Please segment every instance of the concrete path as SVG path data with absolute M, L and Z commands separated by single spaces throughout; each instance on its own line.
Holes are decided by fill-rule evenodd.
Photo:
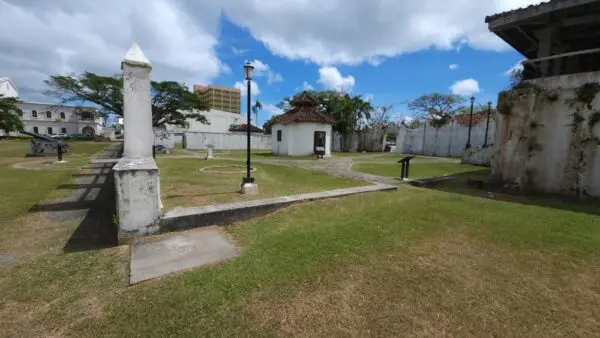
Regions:
M 214 263 L 232 258 L 238 255 L 239 251 L 217 226 L 159 236 L 134 242 L 131 246 L 130 284 L 133 284 L 168 274 Z

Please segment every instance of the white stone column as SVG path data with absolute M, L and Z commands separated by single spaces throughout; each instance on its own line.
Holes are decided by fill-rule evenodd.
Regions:
M 124 121 L 125 134 L 124 135 L 124 157 L 135 158 L 152 157 L 153 136 L 152 119 L 150 85 L 150 78 L 151 66 L 150 62 L 142 52 L 137 44 L 134 43 L 123 59 L 121 66 L 123 74 L 123 99 Z
M 152 156 L 153 136 L 150 85 L 151 64 L 135 43 L 123 59 L 122 64 L 123 77 L 124 149 L 124 157 L 120 159 L 113 169 L 115 178 L 115 186 L 117 203 L 118 227 L 119 242 L 123 243 L 132 237 L 149 234 L 159 231 L 158 223 L 160 215 L 160 193 L 159 170 Z

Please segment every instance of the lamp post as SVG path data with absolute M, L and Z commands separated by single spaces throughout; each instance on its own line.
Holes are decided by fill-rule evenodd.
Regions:
M 488 110 L 486 126 L 485 134 L 485 138 L 483 147 L 487 147 L 489 125 L 490 121 L 491 109 L 492 102 L 490 101 L 488 101 Z
M 250 132 L 251 110 L 251 85 L 252 75 L 254 67 L 250 62 L 246 62 L 243 67 L 244 69 L 245 78 L 247 81 L 247 149 L 246 175 L 243 179 L 242 183 L 241 192 L 244 194 L 254 194 L 258 193 L 258 186 L 254 183 L 254 179 L 251 175 L 251 136 Z
M 466 146 L 467 149 L 471 148 L 471 135 L 472 125 L 473 111 L 475 98 L 472 96 L 470 99 L 470 114 L 469 123 L 468 138 Z

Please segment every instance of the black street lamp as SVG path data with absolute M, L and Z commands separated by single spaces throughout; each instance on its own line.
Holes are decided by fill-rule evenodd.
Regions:
M 488 101 L 488 110 L 486 126 L 485 134 L 485 138 L 483 147 L 487 147 L 488 143 L 487 144 L 488 138 L 488 134 L 490 119 L 491 112 L 491 108 L 492 102 L 490 101 Z
M 247 148 L 246 175 L 243 179 L 242 186 L 242 193 L 256 193 L 256 187 L 254 184 L 254 179 L 251 175 L 251 136 L 250 132 L 251 110 L 251 84 L 254 67 L 250 62 L 246 62 L 243 67 L 244 68 L 245 78 L 247 81 Z
M 470 114 L 469 123 L 468 138 L 466 146 L 467 149 L 471 148 L 471 136 L 472 124 L 473 112 L 475 97 L 472 96 L 470 99 Z

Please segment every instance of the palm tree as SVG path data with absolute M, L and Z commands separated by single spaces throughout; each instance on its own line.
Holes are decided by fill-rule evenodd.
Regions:
M 256 126 L 257 125 L 258 127 L 258 111 L 262 110 L 263 109 L 262 105 L 258 99 L 257 99 L 255 103 L 252 107 L 252 111 L 255 115 Z M 249 122 L 250 124 L 250 121 Z

